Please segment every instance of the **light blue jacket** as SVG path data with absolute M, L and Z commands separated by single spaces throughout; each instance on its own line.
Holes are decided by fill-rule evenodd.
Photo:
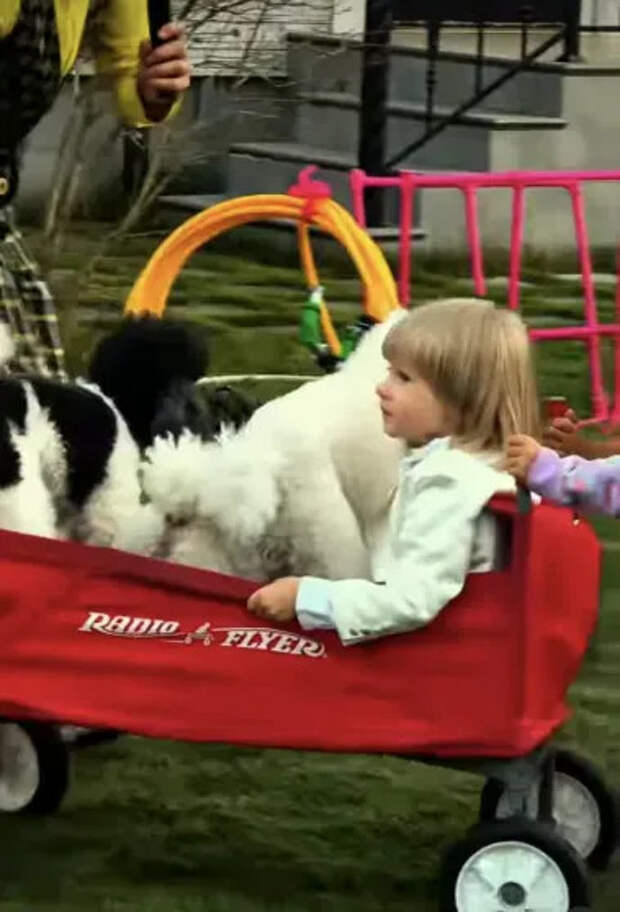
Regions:
M 468 573 L 489 571 L 495 565 L 498 549 L 496 519 L 483 507 L 496 492 L 514 492 L 514 481 L 511 476 L 494 468 L 491 463 L 498 460 L 498 454 L 476 455 L 450 447 L 450 438 L 441 438 L 408 453 L 401 462 L 398 492 L 391 510 L 388 547 L 384 557 L 375 555 L 372 581 L 358 579 L 331 581 L 309 577 L 303 577 L 297 594 L 296 611 L 299 622 L 304 629 L 335 628 L 345 646 L 387 635 L 409 631 L 428 624 L 462 590 Z

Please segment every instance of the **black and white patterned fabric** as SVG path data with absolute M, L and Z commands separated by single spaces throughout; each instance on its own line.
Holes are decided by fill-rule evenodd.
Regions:
M 18 146 L 25 137 L 51 106 L 58 93 L 61 77 L 60 52 L 54 0 L 21 0 L 20 11 L 11 33 L 0 41 L 0 162 L 11 174 Z M 6 198 L 13 194 L 14 188 L 2 196 Z
M 62 380 L 66 380 L 65 359 L 54 300 L 48 285 L 41 276 L 36 262 L 27 251 L 22 238 L 12 221 L 12 209 L 0 209 L 0 320 L 8 326 L 15 345 L 15 354 L 10 363 L 5 366 L 5 373 L 32 374 Z
M 0 195 L 0 319 L 9 326 L 15 343 L 15 356 L 8 367 L 11 372 L 32 373 L 65 380 L 64 356 L 53 297 L 15 227 L 10 209 L 1 207 L 14 195 L 17 184 L 17 156 L 20 143 L 52 105 L 58 93 L 61 80 L 60 48 L 53 0 L 22 0 L 18 18 L 10 34 L 0 41 L 0 180 L 6 181 L 4 193 Z

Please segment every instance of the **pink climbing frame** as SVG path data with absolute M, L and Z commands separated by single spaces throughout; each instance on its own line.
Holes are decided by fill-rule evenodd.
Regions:
M 364 190 L 371 187 L 394 188 L 400 190 L 400 223 L 398 288 L 400 302 L 406 307 L 410 300 L 411 260 L 411 230 L 413 223 L 414 193 L 422 189 L 457 189 L 463 194 L 472 276 L 476 295 L 484 297 L 487 292 L 484 270 L 478 214 L 477 196 L 479 189 L 500 188 L 512 190 L 512 217 L 508 297 L 508 307 L 518 310 L 524 228 L 525 190 L 531 188 L 564 188 L 570 195 L 584 298 L 584 324 L 567 327 L 530 330 L 531 338 L 537 340 L 583 340 L 588 348 L 593 414 L 592 421 L 620 423 L 620 286 L 620 269 L 616 286 L 615 322 L 609 325 L 599 323 L 582 187 L 584 183 L 601 182 L 620 182 L 620 171 L 520 171 L 489 173 L 453 173 L 421 174 L 405 170 L 395 177 L 373 177 L 360 170 L 352 170 L 350 178 L 354 214 L 359 224 L 365 226 Z M 604 388 L 600 352 L 601 336 L 611 336 L 614 340 L 614 389 L 611 404 Z

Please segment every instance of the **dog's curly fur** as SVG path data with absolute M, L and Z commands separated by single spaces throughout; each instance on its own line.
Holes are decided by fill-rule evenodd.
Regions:
M 86 383 L 67 384 L 36 377 L 10 377 L 0 379 L 0 528 L 55 538 L 71 538 L 90 543 L 150 554 L 159 546 L 163 530 L 162 518 L 152 507 L 142 504 L 139 477 L 140 453 L 122 417 L 112 402 L 95 387 Z M 12 346 L 6 327 L 0 323 L 0 356 L 5 362 L 11 358 Z
M 217 440 L 205 443 L 186 431 L 178 439 L 160 438 L 147 450 L 143 471 L 144 490 L 162 514 L 177 524 L 170 547 L 169 559 L 263 581 L 287 574 L 315 574 L 330 578 L 367 577 L 370 572 L 369 559 L 383 533 L 403 445 L 384 436 L 374 390 L 387 368 L 380 349 L 384 336 L 394 321 L 402 317 L 402 311 L 368 332 L 357 350 L 338 372 L 305 384 L 296 390 L 262 406 L 238 432 L 221 434 Z
M 134 438 L 142 450 L 148 447 L 156 438 L 171 435 L 175 440 L 185 431 L 203 440 L 213 439 L 225 424 L 237 428 L 248 420 L 255 408 L 255 403 L 226 386 L 198 388 L 195 382 L 206 373 L 208 365 L 208 350 L 206 336 L 199 330 L 182 322 L 145 316 L 126 318 L 119 327 L 99 344 L 90 362 L 89 377 L 114 402 L 126 421 Z
M 89 367 L 89 377 L 115 404 L 125 419 L 135 440 L 142 450 L 160 436 L 171 435 L 177 439 L 183 431 L 188 431 L 204 440 L 212 439 L 226 423 L 238 428 L 249 418 L 255 407 L 251 401 L 227 387 L 197 388 L 196 381 L 204 375 L 208 366 L 207 337 L 197 328 L 181 322 L 145 316 L 124 319 L 119 328 L 103 339 L 94 352 Z
M 207 360 L 206 341 L 191 328 L 171 320 L 125 319 L 119 329 L 104 339 L 95 350 L 89 371 L 91 382 L 61 383 L 37 377 L 0 378 L 0 528 L 52 537 L 66 538 L 148 554 L 159 554 L 165 539 L 165 519 L 152 505 L 144 504 L 140 481 L 141 450 L 163 434 L 172 440 L 189 431 L 199 440 L 212 439 L 224 426 L 237 427 L 252 413 L 252 405 L 241 396 L 216 388 L 204 397 L 194 383 L 203 373 Z M 0 367 L 12 357 L 13 347 L 7 328 L 0 323 Z
M 314 574 L 333 578 L 369 576 L 369 558 L 382 534 L 403 448 L 384 435 L 373 389 L 387 368 L 381 353 L 382 339 L 396 316 L 370 331 L 342 369 L 261 406 L 245 424 L 253 405 L 228 389 L 201 391 L 194 383 L 206 367 L 206 345 L 187 327 L 167 321 L 129 320 L 100 344 L 93 357 L 89 374 L 100 386 L 60 384 L 38 379 L 0 380 L 0 463 L 6 475 L 0 477 L 0 526 L 37 534 L 60 536 L 168 557 L 172 560 L 261 580 L 288 574 Z M 150 504 L 141 503 L 140 472 Z

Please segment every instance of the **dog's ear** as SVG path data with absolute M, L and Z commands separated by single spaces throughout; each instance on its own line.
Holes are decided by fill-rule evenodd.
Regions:
M 151 439 L 170 434 L 177 440 L 185 429 L 205 441 L 211 440 L 218 436 L 225 427 L 237 430 L 247 422 L 257 405 L 247 397 L 235 391 L 231 387 L 219 386 L 211 388 L 207 386 L 201 387 L 186 381 L 181 381 L 172 385 L 158 406 L 151 428 Z
M 227 425 L 232 427 L 236 430 L 245 425 L 258 406 L 257 402 L 250 397 L 235 390 L 230 385 L 217 385 L 213 387 L 206 386 L 202 394 L 206 399 L 215 421 L 221 426 Z
M 157 406 L 151 427 L 151 438 L 164 437 L 171 435 L 177 441 L 184 431 L 188 431 L 193 435 L 204 440 L 213 439 L 221 429 L 216 417 L 212 412 L 206 399 L 201 396 L 195 384 L 187 381 L 178 381 L 171 385 Z
M 102 340 L 95 350 L 89 366 L 89 379 L 100 387 L 103 392 L 112 399 L 127 422 L 133 436 L 143 449 L 151 442 L 151 427 L 162 401 L 175 388 L 186 382 L 192 384 L 205 373 L 208 366 L 208 351 L 205 334 L 195 327 L 171 320 L 145 316 L 125 319 L 120 327 Z

